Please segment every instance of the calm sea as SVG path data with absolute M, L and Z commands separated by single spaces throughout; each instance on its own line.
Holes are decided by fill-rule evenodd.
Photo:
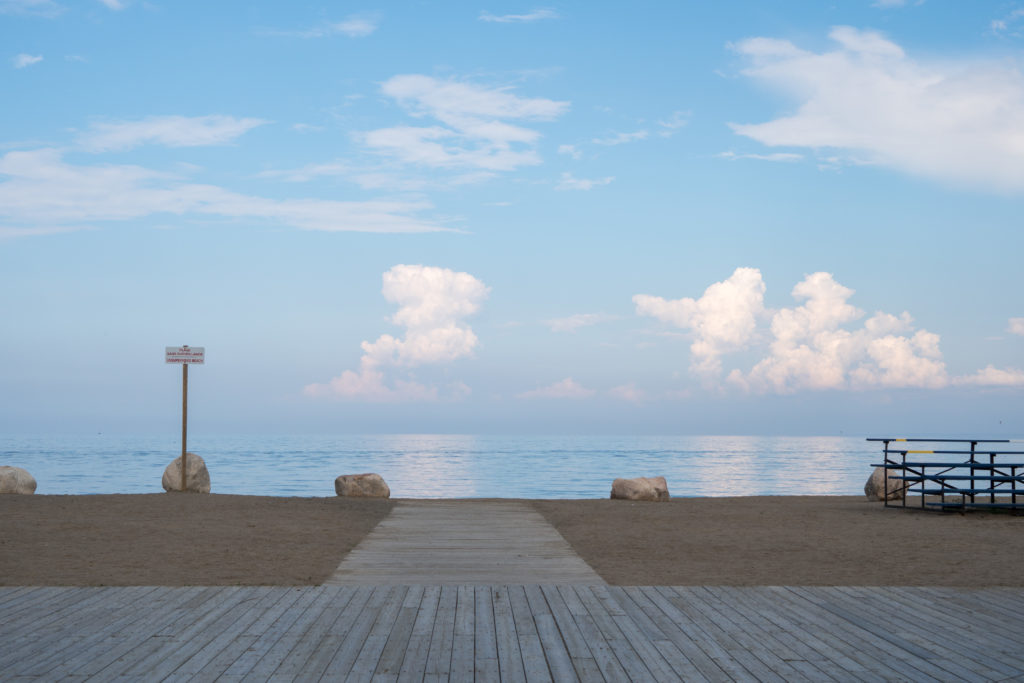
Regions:
M 377 471 L 388 482 L 394 497 L 417 498 L 505 497 L 528 498 L 604 498 L 615 477 L 666 476 L 672 496 L 809 495 L 859 495 L 874 463 L 881 457 L 879 448 L 859 437 L 759 437 L 741 436 L 661 437 L 406 435 L 261 437 L 255 436 L 190 437 L 189 449 L 206 459 L 215 493 L 284 496 L 333 496 L 336 475 Z M 161 493 L 161 476 L 166 465 L 180 454 L 180 443 L 172 437 L 91 436 L 0 437 L 0 464 L 24 467 L 38 480 L 38 494 Z

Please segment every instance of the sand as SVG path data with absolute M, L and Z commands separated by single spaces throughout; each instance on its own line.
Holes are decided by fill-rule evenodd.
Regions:
M 812 585 L 1024 586 L 1024 516 L 982 513 L 948 514 L 888 509 L 859 497 L 808 497 L 679 498 L 663 504 L 604 500 L 530 501 L 607 582 L 618 585 Z M 346 553 L 390 511 L 393 501 L 191 494 L 148 494 L 144 495 L 33 496 L 0 495 L 0 585 L 317 585 L 332 573 Z

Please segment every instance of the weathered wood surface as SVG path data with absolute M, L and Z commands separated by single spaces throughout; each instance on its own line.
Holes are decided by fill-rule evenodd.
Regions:
M 612 587 L 601 585 L 413 585 L 282 587 L 204 587 L 0 588 L 0 680 L 217 680 L 544 681 L 780 680 L 784 681 L 1017 680 L 1024 678 L 1024 590 L 1013 588 L 963 589 L 885 587 Z
M 326 585 L 361 585 L 412 584 L 451 585 L 519 583 L 553 584 L 600 584 L 605 582 L 572 549 L 562 536 L 538 513 L 527 504 L 511 501 L 400 501 L 386 518 L 344 558 L 335 573 L 326 581 Z

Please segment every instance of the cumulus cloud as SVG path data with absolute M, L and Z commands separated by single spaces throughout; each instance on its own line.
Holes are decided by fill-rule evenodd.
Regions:
M 540 164 L 540 158 L 534 147 L 541 134 L 532 129 L 513 124 L 508 121 L 547 121 L 555 119 L 568 109 L 568 103 L 542 98 L 523 98 L 511 93 L 508 88 L 489 88 L 453 80 L 443 80 L 421 75 L 398 75 L 382 84 L 382 93 L 393 98 L 415 118 L 433 118 L 442 125 L 418 126 L 398 126 L 370 131 L 357 136 L 369 149 L 392 157 L 405 163 L 435 168 L 471 167 L 491 171 L 510 171 L 522 166 Z
M 989 368 L 967 377 L 950 379 L 941 353 L 939 335 L 916 327 L 909 313 L 894 315 L 879 311 L 865 320 L 865 313 L 849 302 L 855 291 L 837 282 L 831 273 L 819 272 L 806 276 L 790 293 L 800 304 L 773 310 L 763 308 L 765 285 L 757 268 L 738 268 L 729 279 L 711 285 L 701 298 L 670 300 L 643 294 L 633 298 L 638 314 L 652 316 L 675 327 L 686 329 L 692 335 L 691 370 L 707 382 L 717 381 L 722 375 L 723 358 L 727 353 L 744 352 L 760 357 L 747 372 L 733 367 L 725 377 L 730 384 L 748 391 L 786 394 L 804 390 L 832 390 L 915 387 L 936 389 L 953 384 L 1016 385 L 1020 371 Z
M 550 9 L 535 9 L 525 14 L 518 14 L 495 15 L 485 11 L 481 12 L 479 16 L 479 20 L 487 22 L 506 23 L 526 23 L 548 19 L 555 19 L 559 18 L 558 13 Z
M 764 298 L 765 286 L 759 269 L 740 267 L 727 280 L 711 284 L 700 299 L 685 298 L 674 300 L 643 294 L 634 295 L 633 300 L 638 314 L 652 317 L 677 327 L 692 330 L 694 340 L 691 345 L 691 369 L 704 376 L 716 376 L 721 370 L 721 356 L 725 353 L 743 348 L 751 339 L 756 330 L 758 317 L 764 312 Z
M 32 65 L 42 61 L 44 56 L 40 55 L 32 55 L 24 53 L 20 53 L 13 58 L 12 61 L 14 68 L 21 69 Z
M 353 202 L 309 199 L 272 199 L 236 193 L 214 185 L 190 183 L 177 176 L 132 165 L 76 165 L 65 162 L 59 149 L 39 149 L 26 151 L 12 151 L 0 157 L 0 234 L 29 234 L 81 228 L 100 221 L 123 221 L 161 214 L 217 216 L 223 218 L 267 221 L 308 230 L 382 232 L 431 232 L 445 229 L 415 216 L 430 205 L 420 202 L 376 201 Z
M 518 394 L 518 398 L 533 399 L 537 398 L 546 399 L 579 399 L 591 397 L 596 393 L 594 390 L 586 388 L 582 386 L 570 377 L 564 379 L 547 386 L 528 391 Z
M 79 136 L 78 143 L 82 148 L 93 152 L 130 149 L 145 144 L 157 144 L 172 147 L 185 147 L 226 144 L 250 130 L 269 122 L 258 118 L 238 118 L 230 116 L 214 115 L 191 117 L 173 116 L 152 116 L 136 121 L 108 122 L 98 122 L 91 125 L 88 131 Z
M 384 273 L 382 293 L 387 300 L 400 306 L 390 322 L 406 328 L 404 337 L 398 338 L 386 333 L 373 342 L 365 341 L 361 345 L 363 352 L 359 371 L 347 370 L 325 384 L 310 384 L 304 390 L 307 395 L 383 401 L 416 400 L 432 400 L 440 397 L 438 388 L 421 385 L 410 378 L 398 377 L 389 386 L 384 369 L 393 368 L 407 369 L 425 365 L 445 364 L 470 355 L 478 343 L 477 336 L 462 320 L 477 312 L 490 290 L 485 284 L 468 273 L 419 265 L 398 265 Z M 447 393 L 460 397 L 466 394 L 467 388 L 461 383 Z
M 1007 331 L 1016 335 L 1024 336 L 1024 317 L 1009 318 Z
M 612 397 L 617 399 L 635 403 L 643 402 L 646 398 L 646 393 L 642 390 L 637 388 L 633 382 L 627 384 L 618 386 L 608 390 L 607 394 Z
M 1011 62 L 982 59 L 938 60 L 909 56 L 899 45 L 879 33 L 839 25 L 828 34 L 837 47 L 820 53 L 801 49 L 789 41 L 760 37 L 743 40 L 733 47 L 750 62 L 742 73 L 770 89 L 788 96 L 797 103 L 795 113 L 762 123 L 729 124 L 735 132 L 772 147 L 783 146 L 835 150 L 857 159 L 952 184 L 1014 192 L 1024 191 L 1024 75 Z
M 555 189 L 563 191 L 570 190 L 575 190 L 588 191 L 596 187 L 610 184 L 614 180 L 614 176 L 610 176 L 598 179 L 589 179 L 575 178 L 570 172 L 563 172 Z
M 574 332 L 581 327 L 590 326 L 616 319 L 615 316 L 602 313 L 593 313 L 589 314 L 577 314 L 567 317 L 548 320 L 545 324 L 554 332 Z
M 595 138 L 591 141 L 595 144 L 606 146 L 613 146 L 643 140 L 648 137 L 648 131 L 643 130 L 625 133 L 623 132 L 615 133 L 602 138 Z
M 1015 368 L 1001 369 L 995 367 L 991 364 L 971 375 L 954 378 L 953 383 L 960 385 L 968 385 L 1002 387 L 1009 387 L 1024 386 L 1024 371 Z

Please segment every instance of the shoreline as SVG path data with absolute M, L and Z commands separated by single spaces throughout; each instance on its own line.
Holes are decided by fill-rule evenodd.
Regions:
M 401 499 L 146 493 L 142 494 L 54 494 L 0 497 L 0 585 L 314 585 L 323 581 L 354 546 L 400 501 L 522 501 L 535 508 L 608 583 L 615 585 L 795 585 L 1024 586 L 1019 557 L 1024 557 L 1024 516 L 978 512 L 962 514 L 888 508 L 859 496 L 788 496 L 678 497 L 659 504 L 603 499 Z

